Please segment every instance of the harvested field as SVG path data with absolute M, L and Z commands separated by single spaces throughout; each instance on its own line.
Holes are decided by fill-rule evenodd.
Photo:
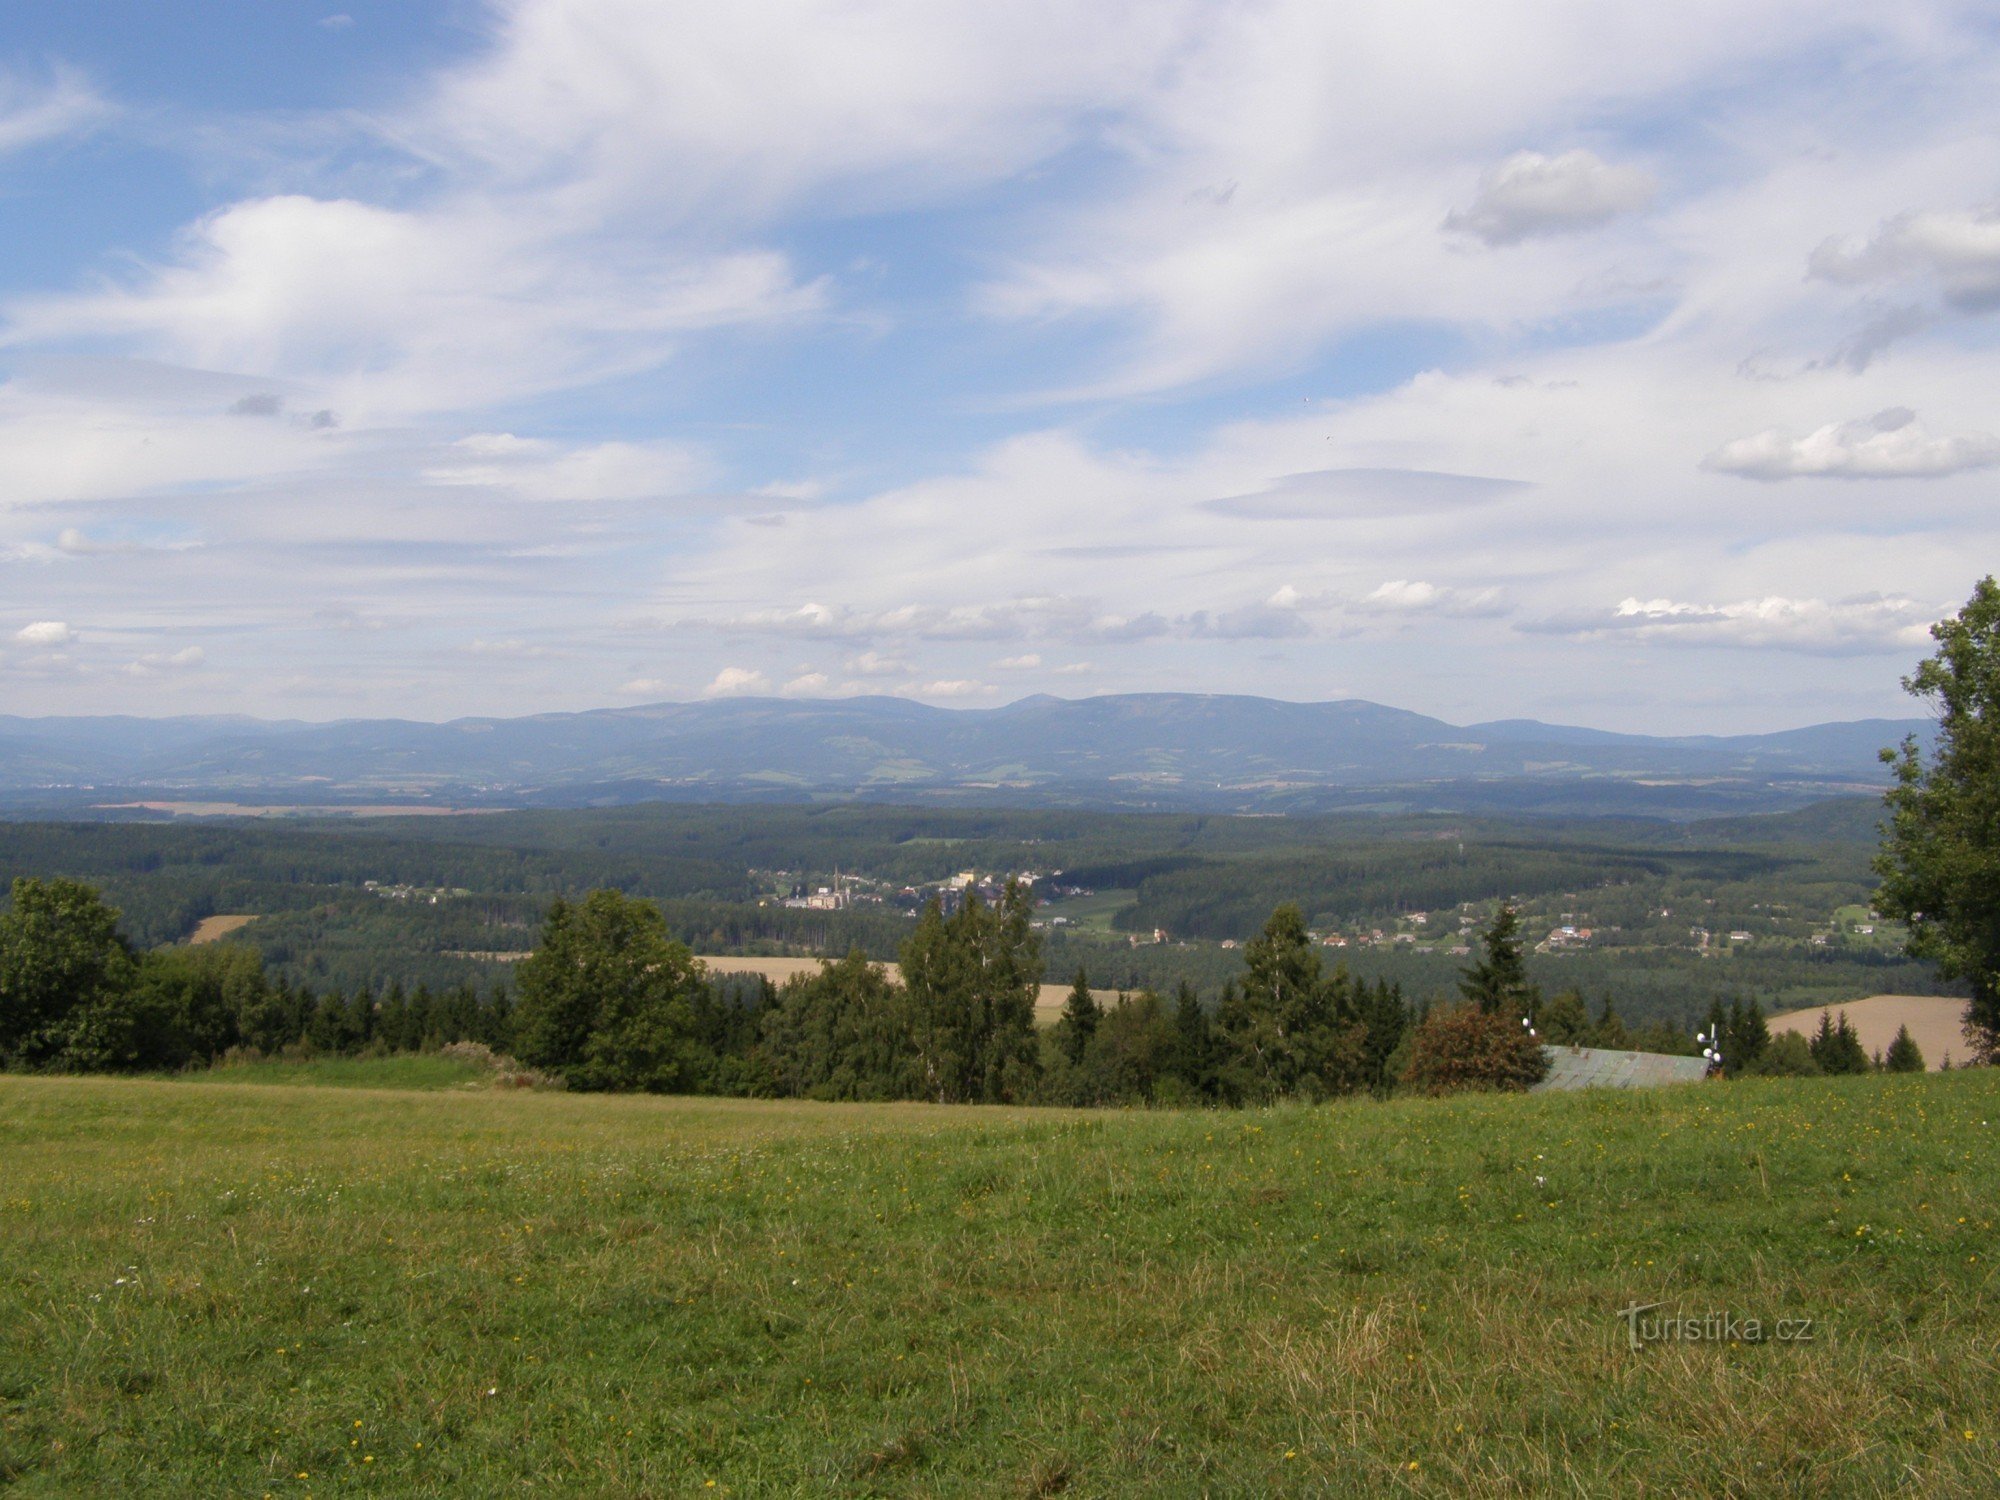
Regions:
M 192 946 L 219 941 L 240 930 L 256 919 L 255 914 L 230 914 L 226 915 L 215 915 L 202 919 L 187 940 Z
M 817 958 L 791 957 L 756 957 L 701 955 L 699 960 L 715 973 L 752 973 L 762 975 L 778 985 L 797 975 L 817 973 L 822 960 Z M 1035 1009 L 1038 1024 L 1052 1024 L 1061 1013 L 1070 986 L 1059 984 L 1042 984 Z M 1117 991 L 1092 990 L 1101 1005 L 1109 1006 L 1117 1000 Z M 898 965 L 886 962 L 883 966 L 892 980 L 900 982 Z
M 1956 1066 L 1968 1060 L 1968 1049 L 1962 1030 L 1966 1002 L 1958 997 L 1879 995 L 1852 1002 L 1785 1013 L 1769 1019 L 1771 1032 L 1792 1031 L 1810 1038 L 1820 1027 L 1822 1016 L 1845 1013 L 1870 1055 L 1886 1051 L 1900 1026 L 1907 1025 L 1930 1070 L 1939 1069 L 1948 1055 Z

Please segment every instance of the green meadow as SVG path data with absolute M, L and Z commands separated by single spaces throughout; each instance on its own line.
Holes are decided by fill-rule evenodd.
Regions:
M 278 1088 L 275 1069 L 164 1082 L 0 1077 L 0 1489 L 23 1496 L 576 1494 L 581 1495 L 1991 1495 L 2000 1458 L 1998 1072 L 1720 1083 L 1641 1093 L 1360 1102 L 1230 1113 L 1130 1113 L 750 1102 L 499 1091 L 384 1063 Z M 1620 1308 L 1652 1303 L 1650 1316 L 1758 1318 L 1767 1336 L 1630 1343 Z

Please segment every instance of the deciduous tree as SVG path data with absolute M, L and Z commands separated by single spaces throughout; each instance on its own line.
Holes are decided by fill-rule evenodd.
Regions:
M 1908 924 L 1910 954 L 1935 962 L 1942 975 L 1967 981 L 1972 993 L 1965 1019 L 1967 1041 L 1982 1061 L 2000 1061 L 2000 587 L 1990 575 L 1980 581 L 1963 609 L 1931 628 L 1938 649 L 1904 680 L 1904 688 L 1930 705 L 1939 720 L 1935 746 L 1927 758 L 1914 736 L 1883 756 L 1895 773 L 1887 798 L 1889 818 L 1875 866 L 1883 880 L 1875 899 L 1879 910 Z

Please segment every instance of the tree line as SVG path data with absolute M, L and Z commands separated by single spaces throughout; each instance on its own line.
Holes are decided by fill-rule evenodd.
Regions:
M 1279 906 L 1244 951 L 1244 972 L 1209 1003 L 1184 983 L 1170 997 L 1143 989 L 1102 1005 L 1081 970 L 1054 1025 L 1038 1028 L 1034 1012 L 1044 965 L 1028 892 L 1014 885 L 993 905 L 972 896 L 948 916 L 933 902 L 900 946 L 901 984 L 859 951 L 785 983 L 705 973 L 655 904 L 607 888 L 553 904 L 514 990 L 312 990 L 269 975 L 255 949 L 231 943 L 135 951 L 99 892 L 76 881 L 19 879 L 0 923 L 0 1067 L 73 1071 L 162 1071 L 203 1066 L 237 1055 L 344 1055 L 409 1052 L 476 1040 L 574 1088 L 858 1100 L 1119 1105 L 1245 1105 L 1413 1090 L 1530 1086 L 1546 1072 L 1543 1042 L 1693 1052 L 1691 1040 L 1667 1026 L 1629 1032 L 1607 1001 L 1593 1017 L 1573 992 L 1545 999 L 1527 975 L 1517 914 L 1504 907 L 1461 976 L 1456 1001 L 1411 1004 L 1396 985 L 1326 968 L 1297 906 Z M 1759 1008 L 1739 1002 L 1711 1019 L 1729 1073 L 1853 1071 L 1846 1019 L 1799 1062 L 1785 1037 L 1771 1043 Z

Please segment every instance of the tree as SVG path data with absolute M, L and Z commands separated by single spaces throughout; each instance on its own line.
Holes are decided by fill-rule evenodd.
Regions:
M 13 881 L 11 908 L 0 917 L 0 1067 L 50 1067 L 113 1068 L 137 1065 L 139 1040 L 134 1036 L 128 1005 L 136 974 L 134 956 L 116 928 L 118 915 L 91 886 L 67 879 L 42 880 L 24 877 Z
M 1751 1071 L 1758 1076 L 1781 1077 L 1798 1077 L 1819 1076 L 1822 1071 L 1814 1057 L 1808 1040 L 1797 1032 L 1784 1031 L 1774 1037 Z
M 1511 905 L 1503 905 L 1481 939 L 1482 952 L 1478 960 L 1462 971 L 1459 986 L 1462 996 L 1487 1013 L 1502 1013 L 1512 1019 L 1533 1014 L 1539 1003 L 1539 991 L 1528 981 L 1522 948 L 1519 915 Z
M 1094 1035 L 1084 1066 L 1099 1097 L 1112 1103 L 1152 1103 L 1159 1080 L 1168 1075 L 1177 1042 L 1175 1023 L 1157 994 L 1145 989 L 1134 996 L 1123 996 L 1103 1014 L 1103 1022 Z
M 1808 1046 L 1811 1056 L 1821 1072 L 1831 1075 L 1867 1073 L 1871 1065 L 1865 1049 L 1843 1010 L 1839 1014 L 1837 1025 L 1831 1012 L 1822 1011 L 1820 1026 Z
M 1176 1042 L 1169 1070 L 1193 1101 L 1212 1099 L 1215 1089 L 1215 1039 L 1210 1020 L 1193 986 L 1183 979 L 1176 992 L 1174 1015 Z
M 1881 1064 L 1883 1071 L 1895 1073 L 1917 1073 L 1925 1071 L 1926 1063 L 1920 1049 L 1905 1025 L 1900 1027 Z
M 1939 729 L 1928 761 L 1914 736 L 1882 755 L 1895 776 L 1886 798 L 1889 818 L 1874 866 L 1882 881 L 1875 899 L 1880 912 L 1908 924 L 1908 953 L 1933 962 L 1945 977 L 1966 980 L 1972 992 L 1965 1018 L 1966 1039 L 1982 1062 L 2000 1061 L 2000 586 L 1990 574 L 1979 582 L 1961 612 L 1931 627 L 1938 650 L 1902 681 L 1906 690 L 1926 702 L 1937 715 Z
M 1581 1046 L 1590 1044 L 1592 1026 L 1583 997 L 1576 990 L 1566 990 L 1556 995 L 1543 1006 L 1536 1020 L 1536 1028 L 1550 1045 Z
M 1090 989 L 1086 972 L 1079 966 L 1073 986 L 1066 999 L 1063 1011 L 1054 1028 L 1054 1038 L 1059 1049 L 1071 1065 L 1080 1065 L 1099 1026 L 1102 1010 Z
M 947 919 L 934 899 L 899 952 L 899 965 L 908 999 L 917 1070 L 923 1095 L 944 1102 L 1003 1102 L 1029 1097 L 1040 1070 L 1032 1013 L 1042 973 L 1041 946 L 1031 927 L 1032 899 L 1019 883 L 1010 881 L 999 904 L 989 907 L 969 890 L 959 910 Z
M 1760 1004 L 1753 999 L 1747 1003 L 1732 1000 L 1720 1034 L 1725 1076 L 1734 1077 L 1755 1070 L 1771 1043 L 1771 1035 Z
M 819 974 L 798 976 L 788 982 L 759 1013 L 757 1056 L 763 1086 L 780 1095 L 843 1100 L 874 1100 L 909 1097 L 913 1086 L 913 1054 L 903 991 L 890 983 L 883 969 L 856 949 L 838 963 L 823 962 Z
M 1471 1003 L 1435 1008 L 1416 1026 L 1409 1060 L 1401 1081 L 1424 1093 L 1444 1093 L 1475 1089 L 1527 1089 L 1547 1076 L 1550 1064 L 1542 1046 L 1515 1017 Z
M 1344 970 L 1325 977 L 1298 906 L 1288 904 L 1279 906 L 1244 951 L 1246 970 L 1239 997 L 1227 996 L 1217 1015 L 1231 1052 L 1225 1067 L 1229 1092 L 1236 1097 L 1259 1102 L 1297 1095 L 1315 1099 L 1353 1090 L 1363 1082 L 1367 1028 L 1358 1013 L 1354 986 Z
M 705 972 L 684 946 L 670 939 L 658 908 L 612 889 L 599 889 L 577 904 L 558 901 L 551 906 L 536 952 L 519 966 L 516 1045 L 521 1061 L 559 1074 L 580 1089 L 640 1089 L 661 1092 L 687 1088 L 698 1074 L 689 996 L 705 982 Z

